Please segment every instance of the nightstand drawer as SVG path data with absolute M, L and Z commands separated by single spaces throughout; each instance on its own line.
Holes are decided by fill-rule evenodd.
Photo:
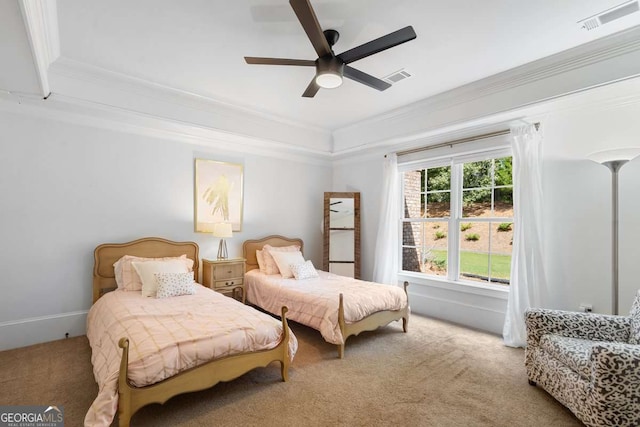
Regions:
M 244 273 L 244 263 L 236 263 L 234 264 L 228 263 L 226 264 L 215 265 L 213 275 L 214 273 L 214 279 L 216 282 L 228 279 L 232 279 L 242 277 Z
M 223 280 L 214 282 L 214 289 L 221 289 L 234 287 L 243 285 L 243 279 L 241 278 L 232 278 L 234 279 Z
M 243 279 L 245 271 L 245 258 L 210 260 L 202 259 L 203 269 L 202 284 L 218 292 L 237 298 L 238 292 L 241 292 L 242 302 L 246 301 L 244 289 L 244 283 Z

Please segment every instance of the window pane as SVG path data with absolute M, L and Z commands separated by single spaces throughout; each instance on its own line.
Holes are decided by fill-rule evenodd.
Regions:
M 436 275 L 447 275 L 447 270 L 448 225 L 446 222 L 427 222 L 413 223 L 405 222 L 403 225 L 403 234 L 402 269 L 404 270 Z
M 494 209 L 495 213 L 494 216 L 499 217 L 513 217 L 513 187 L 503 187 L 501 188 L 496 188 L 494 191 Z
M 467 280 L 486 282 L 489 277 L 489 223 L 471 222 L 471 227 L 466 229 L 466 231 L 461 231 L 460 248 L 460 275 L 462 279 Z
M 495 159 L 495 186 L 511 185 L 513 184 L 512 177 L 512 157 L 504 157 L 506 158 Z
M 463 166 L 463 189 L 472 188 L 491 187 L 492 183 L 491 178 L 491 170 L 492 160 L 484 160 L 476 162 L 466 163 Z
M 403 222 L 403 240 L 402 242 L 403 246 L 420 246 L 422 243 L 422 235 L 423 223 L 415 222 Z
M 492 222 L 488 223 L 470 222 L 461 224 L 461 234 L 460 273 L 461 279 L 486 283 L 509 284 L 510 274 L 513 230 L 513 224 L 509 222 L 503 223 Z
M 426 190 L 430 192 L 438 190 L 450 190 L 451 174 L 451 166 L 444 166 L 446 167 L 431 168 L 427 170 L 427 186 Z
M 439 192 L 435 193 L 427 194 L 427 208 L 426 217 L 431 218 L 448 218 L 450 215 L 450 192 Z
M 503 223 L 491 223 L 491 281 L 503 284 L 508 284 L 510 277 L 511 257 L 512 253 L 513 225 L 510 221 Z
M 423 186 L 423 171 L 419 170 L 409 171 L 403 173 L 404 194 L 403 209 L 405 218 L 420 218 L 424 210 L 424 202 L 421 190 Z
M 462 217 L 487 217 L 492 215 L 491 196 L 491 190 L 488 188 L 482 188 L 484 189 L 464 190 L 462 197 L 463 201 L 462 208 Z

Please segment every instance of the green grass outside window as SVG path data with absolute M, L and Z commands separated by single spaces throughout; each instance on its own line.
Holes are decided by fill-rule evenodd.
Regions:
M 488 254 L 462 251 L 461 253 L 460 266 L 461 273 L 468 273 L 483 276 L 488 276 Z M 506 255 L 491 254 L 491 274 L 492 278 L 510 279 L 510 275 L 511 255 Z M 433 255 L 435 260 L 440 261 L 447 259 L 447 252 L 440 250 L 431 250 L 431 254 Z

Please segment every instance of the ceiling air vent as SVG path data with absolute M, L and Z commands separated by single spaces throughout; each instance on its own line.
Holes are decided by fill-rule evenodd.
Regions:
M 389 83 L 394 84 L 398 82 L 407 78 L 411 77 L 410 73 L 403 69 L 400 70 L 395 72 L 382 78 L 384 80 L 388 82 Z
M 593 16 L 584 19 L 578 22 L 579 28 L 589 31 L 628 15 L 640 11 L 638 0 L 630 0 Z

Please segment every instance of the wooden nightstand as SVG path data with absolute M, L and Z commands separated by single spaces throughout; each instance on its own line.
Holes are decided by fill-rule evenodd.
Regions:
M 245 258 L 233 258 L 231 259 L 220 259 L 210 260 L 202 259 L 203 269 L 203 285 L 221 293 L 228 294 L 235 298 L 238 288 L 242 294 L 241 302 L 245 303 L 246 299 L 244 284 L 245 262 Z

